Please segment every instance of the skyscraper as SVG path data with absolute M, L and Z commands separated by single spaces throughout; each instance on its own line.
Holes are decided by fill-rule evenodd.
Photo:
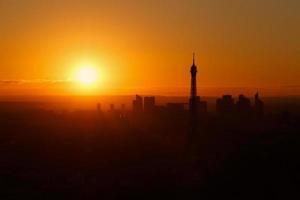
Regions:
M 230 95 L 223 95 L 223 97 L 218 99 L 217 98 L 216 105 L 216 110 L 217 114 L 218 114 L 224 117 L 232 116 L 235 112 L 235 103 L 234 98 Z
M 251 103 L 250 99 L 243 95 L 239 95 L 238 102 L 237 100 L 236 106 L 236 110 L 239 117 L 249 117 L 251 114 Z
M 264 114 L 264 102 L 260 99 L 258 91 L 255 95 L 255 99 L 254 110 L 256 117 L 261 118 Z
M 143 98 L 141 96 L 137 95 L 136 94 L 136 98 L 137 99 L 133 100 L 133 111 L 135 114 L 139 114 L 142 113 L 143 109 Z
M 153 112 L 155 109 L 155 97 L 153 96 L 147 96 L 149 97 L 144 97 L 144 111 L 150 113 L 148 112 Z

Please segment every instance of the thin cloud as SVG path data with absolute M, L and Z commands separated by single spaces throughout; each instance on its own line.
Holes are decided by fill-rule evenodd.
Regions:
M 5 85 L 20 84 L 21 84 L 22 81 L 18 80 L 0 80 L 0 84 Z
M 3 85 L 12 85 L 29 84 L 64 84 L 73 82 L 70 80 L 59 80 L 43 79 L 34 79 L 30 80 L 0 80 L 0 84 Z

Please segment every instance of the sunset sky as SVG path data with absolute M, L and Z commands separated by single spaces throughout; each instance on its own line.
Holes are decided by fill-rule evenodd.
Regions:
M 192 53 L 196 52 L 196 60 L 199 72 L 198 77 L 199 94 L 205 96 L 220 95 L 224 93 L 252 93 L 258 89 L 267 95 L 300 95 L 300 0 L 295 0 L 0 0 L 0 95 L 58 95 L 81 94 L 104 95 L 133 94 L 137 93 L 163 95 L 188 95 L 190 79 L 189 70 L 192 63 Z M 92 85 L 74 82 L 79 71 L 88 67 L 94 68 L 98 80 Z M 94 72 L 86 71 L 81 73 L 92 74 Z

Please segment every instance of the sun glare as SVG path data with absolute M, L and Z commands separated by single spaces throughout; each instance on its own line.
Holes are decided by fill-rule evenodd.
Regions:
M 72 78 L 71 78 L 75 84 L 73 84 L 73 89 L 75 93 L 86 94 L 96 94 L 100 92 L 104 87 L 104 74 L 103 67 L 100 67 L 98 62 L 86 60 L 82 60 L 84 61 L 77 61 L 77 65 L 76 63 L 72 73 Z
M 77 76 L 77 78 L 80 83 L 84 85 L 91 85 L 96 83 L 98 79 L 98 73 L 96 69 L 92 67 L 81 67 L 83 68 L 79 69 Z

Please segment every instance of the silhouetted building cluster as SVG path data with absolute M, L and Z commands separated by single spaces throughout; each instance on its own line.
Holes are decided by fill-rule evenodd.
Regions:
M 259 94 L 258 93 L 255 95 L 254 106 L 251 105 L 251 103 L 250 99 L 243 95 L 239 95 L 237 102 L 235 102 L 234 98 L 230 95 L 225 95 L 221 98 L 217 99 L 216 105 L 216 109 L 217 113 L 218 114 L 222 116 L 234 116 L 247 117 L 252 116 L 254 115 L 258 117 L 262 117 L 264 113 L 264 105 L 263 101 L 259 98 Z
M 191 147 L 195 141 L 199 140 L 199 132 L 201 132 L 202 124 L 209 116 L 208 113 L 208 105 L 206 101 L 203 101 L 197 93 L 197 76 L 198 70 L 195 61 L 195 55 L 193 55 L 193 62 L 190 71 L 191 78 L 190 95 L 188 102 L 170 102 L 165 105 L 157 105 L 156 98 L 155 96 L 144 96 L 136 95 L 134 100 L 132 102 L 132 116 L 140 122 L 145 117 L 152 120 L 156 118 L 161 119 L 163 118 L 173 122 L 177 120 L 181 123 L 188 122 L 188 142 Z M 239 95 L 237 100 L 230 95 L 226 95 L 216 100 L 216 111 L 217 115 L 225 118 L 240 119 L 247 119 L 250 117 L 254 117 L 258 119 L 262 118 L 264 114 L 264 104 L 257 93 L 254 99 L 254 103 L 252 106 L 250 99 L 243 95 Z M 110 104 L 110 110 L 111 116 L 124 119 L 128 118 L 131 114 L 126 109 L 125 104 L 121 104 L 121 109 L 115 109 L 114 104 Z M 101 111 L 101 105 L 98 103 L 97 109 L 100 114 Z
M 133 112 L 136 114 L 141 114 L 143 111 L 149 113 L 154 112 L 155 108 L 156 108 L 155 101 L 155 97 L 153 96 L 141 97 L 143 96 L 136 95 L 136 99 L 132 101 L 134 102 L 132 104 L 133 108 Z
M 162 113 L 174 116 L 185 115 L 183 114 L 188 113 L 189 119 L 190 134 L 194 134 L 197 130 L 197 129 L 203 118 L 203 117 L 208 116 L 208 105 L 206 101 L 201 100 L 201 98 L 197 93 L 197 75 L 198 71 L 197 67 L 195 63 L 195 55 L 193 55 L 193 61 L 192 65 L 190 69 L 191 78 L 190 95 L 188 102 L 184 102 L 178 103 L 170 102 L 165 105 L 157 105 L 155 96 L 144 96 L 136 95 L 135 99 L 132 102 L 132 112 L 134 116 L 148 115 L 150 116 L 162 114 Z M 222 97 L 217 99 L 216 104 L 216 112 L 219 116 L 228 117 L 239 117 L 243 118 L 253 116 L 260 118 L 264 115 L 264 104 L 257 93 L 254 99 L 254 105 L 252 105 L 250 99 L 243 95 L 239 95 L 237 100 L 234 99 L 232 95 L 225 95 Z M 125 104 L 121 104 L 121 110 L 115 110 L 114 104 L 110 104 L 110 111 L 116 113 L 117 111 L 117 116 L 121 115 L 125 117 Z M 99 103 L 97 107 L 98 112 L 102 111 L 101 110 L 101 106 Z
M 167 111 L 172 114 L 180 114 L 184 113 L 185 109 L 185 103 L 168 103 L 167 106 Z
M 136 114 L 152 114 L 165 112 L 175 114 L 181 114 L 185 111 L 185 107 L 186 103 L 167 103 L 167 105 L 166 106 L 160 105 L 156 105 L 156 98 L 153 96 L 147 96 L 143 97 L 139 95 L 136 95 L 136 99 L 132 102 L 133 109 L 133 113 Z
M 216 105 L 216 109 L 217 113 L 223 114 L 225 115 L 232 114 L 234 112 L 235 106 L 234 100 L 232 96 L 230 95 L 225 95 L 221 98 L 217 99 Z
M 264 117 L 264 104 L 258 93 L 252 98 L 241 95 L 236 98 L 230 95 L 225 95 L 216 101 L 217 115 L 208 115 L 208 103 L 197 95 L 196 75 L 197 69 L 194 60 L 191 70 L 191 95 L 182 102 L 174 101 L 161 106 L 155 96 L 144 96 L 136 95 L 131 106 L 123 104 L 107 104 L 108 112 L 102 112 L 101 104 L 94 105 L 96 110 L 57 111 L 48 111 L 50 106 L 38 103 L 0 102 L 0 107 L 1 157 L 0 171 L 2 179 L 2 191 L 8 191 L 9 198 L 1 199 L 14 199 L 11 194 L 20 194 L 21 199 L 24 194 L 32 193 L 32 197 L 45 197 L 45 190 L 49 193 L 66 191 L 66 196 L 70 196 L 70 192 L 78 192 L 86 199 L 93 199 L 107 192 L 107 197 L 115 199 L 112 194 L 120 194 L 119 198 L 124 198 L 124 192 L 132 190 L 134 198 L 141 191 L 141 200 L 145 197 L 144 192 L 154 191 L 155 197 L 167 190 L 166 197 L 177 198 L 186 199 L 193 192 L 203 198 L 205 193 L 210 196 L 215 193 L 226 194 L 229 190 L 236 196 L 237 192 L 244 191 L 243 196 L 253 192 L 254 186 L 259 185 L 258 190 L 263 191 L 269 187 L 272 193 L 276 190 L 280 191 L 291 180 L 296 182 L 287 191 L 294 187 L 297 193 L 299 176 L 298 163 L 300 138 L 298 133 L 300 129 L 299 122 L 300 116 L 294 116 L 287 112 L 276 115 L 269 114 Z M 36 187 L 41 194 L 36 196 Z

